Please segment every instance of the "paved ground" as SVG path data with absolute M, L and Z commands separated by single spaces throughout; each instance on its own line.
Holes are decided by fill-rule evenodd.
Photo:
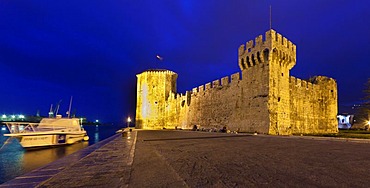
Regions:
M 370 187 L 370 143 L 351 142 L 344 140 L 322 138 L 318 140 L 307 137 L 291 137 L 238 135 L 233 137 L 222 137 L 229 135 L 220 133 L 213 133 L 154 131 L 139 132 L 136 147 L 136 152 L 133 165 L 130 186 L 135 187 L 304 187 Z
M 100 146 L 81 156 L 70 159 L 62 159 L 42 168 L 4 184 L 0 187 L 135 187 L 369 187 L 370 173 L 370 142 L 362 140 L 342 140 L 330 138 L 295 137 L 270 136 L 260 135 L 255 136 L 251 135 L 196 132 L 186 131 L 134 131 L 127 137 L 116 136 Z M 41 175 L 46 172 L 51 172 L 47 175 Z M 29 183 L 24 185 L 21 180 Z

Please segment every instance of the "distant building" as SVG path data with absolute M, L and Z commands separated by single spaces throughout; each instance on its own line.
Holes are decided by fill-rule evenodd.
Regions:
M 350 129 L 354 123 L 354 115 L 344 114 L 338 114 L 337 118 L 338 120 L 338 128 L 341 129 Z
M 31 122 L 38 122 L 40 121 L 42 117 L 38 116 L 32 116 L 20 114 L 2 114 L 0 117 L 0 122 Z
M 241 72 L 236 73 L 195 88 L 183 94 L 177 93 L 176 85 L 177 73 L 167 70 L 149 70 L 137 75 L 137 93 L 136 128 L 149 129 L 176 128 L 191 129 L 195 124 L 200 128 L 215 128 L 220 129 L 226 126 L 230 131 L 249 132 L 256 132 L 277 135 L 286 135 L 302 133 L 338 133 L 337 111 L 337 85 L 334 79 L 322 76 L 317 76 L 307 80 L 303 80 L 290 76 L 290 70 L 296 65 L 296 46 L 284 37 L 273 30 L 269 30 L 264 37 L 261 35 L 239 47 L 238 62 Z

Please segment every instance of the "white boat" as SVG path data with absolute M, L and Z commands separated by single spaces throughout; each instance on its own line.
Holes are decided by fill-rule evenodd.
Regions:
M 10 134 L 4 134 L 4 136 L 13 137 L 17 138 L 22 146 L 22 147 L 26 148 L 46 146 L 54 146 L 68 144 L 72 144 L 82 140 L 89 140 L 85 130 L 81 127 L 80 122 L 78 118 L 63 118 L 58 114 L 56 118 L 43 118 L 39 123 L 17 122 L 4 122 L 9 130 Z

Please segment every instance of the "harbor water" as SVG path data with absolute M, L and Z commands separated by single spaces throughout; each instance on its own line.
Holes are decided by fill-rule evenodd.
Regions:
M 10 132 L 2 125 L 0 125 L 1 129 L 0 140 L 0 184 L 1 184 L 14 178 L 38 168 L 63 157 L 71 154 L 90 145 L 94 144 L 109 137 L 114 135 L 116 131 L 123 127 L 112 125 L 102 125 L 98 126 L 94 125 L 90 125 L 84 126 L 85 131 L 86 130 L 89 137 L 89 141 L 84 141 L 69 145 L 48 148 L 27 150 L 23 149 L 19 143 L 16 139 L 9 139 L 3 135 Z

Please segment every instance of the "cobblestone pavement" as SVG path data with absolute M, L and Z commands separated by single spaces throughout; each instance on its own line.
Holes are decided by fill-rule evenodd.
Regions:
M 353 142 L 349 140 L 326 138 L 295 137 L 291 136 L 240 135 L 230 136 L 229 134 L 213 133 L 170 131 L 143 131 L 138 134 L 136 146 L 136 152 L 131 174 L 130 187 L 369 187 L 370 173 L 370 142 Z
M 248 134 L 233 134 L 162 130 L 164 131 L 136 131 L 129 133 L 127 138 L 117 135 L 62 159 L 1 185 L 0 187 L 115 187 L 369 187 L 370 173 L 370 142 L 365 140 L 338 139 L 310 137 L 252 135 Z

